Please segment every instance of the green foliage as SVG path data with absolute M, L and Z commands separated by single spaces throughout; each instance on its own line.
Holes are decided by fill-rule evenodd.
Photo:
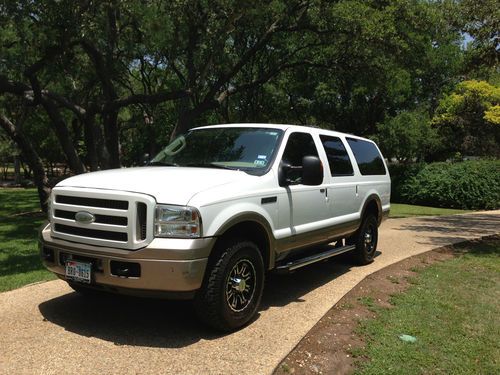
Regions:
M 500 36 L 499 34 L 500 26 L 500 9 L 498 0 L 483 0 L 479 1 L 473 0 L 460 0 L 456 9 L 456 22 L 463 32 L 471 36 L 472 40 L 466 51 L 467 64 L 470 69 L 487 77 L 489 73 L 487 68 L 492 68 L 493 72 L 498 69 L 498 56 Z
M 436 149 L 439 143 L 438 136 L 435 129 L 431 128 L 429 119 L 427 113 L 422 111 L 407 111 L 387 120 L 377 126 L 377 131 L 376 140 L 383 153 L 386 158 L 391 158 L 395 157 L 400 162 L 412 161 L 413 159 L 422 160 Z
M 409 167 L 401 166 L 391 169 L 391 175 L 396 175 L 393 179 L 393 201 L 402 203 L 415 204 L 437 207 L 468 209 L 496 209 L 500 207 L 500 160 L 469 161 L 454 163 L 447 163 L 443 162 L 427 164 L 413 165 Z
M 455 90 L 441 100 L 434 116 L 432 122 L 445 141 L 445 150 L 449 154 L 459 151 L 464 155 L 495 156 L 500 156 L 500 118 L 499 114 L 500 96 L 500 86 L 483 81 L 470 80 L 462 82 L 456 86 Z
M 462 31 L 474 36 L 474 46 L 485 45 L 494 29 L 494 1 L 470 2 L 403 0 L 386 1 L 364 0 L 327 1 L 274 0 L 270 1 L 204 0 L 75 2 L 71 0 L 0 2 L 0 94 L 10 100 L 0 101 L 0 106 L 15 124 L 22 118 L 27 136 L 44 159 L 50 162 L 68 162 L 74 172 L 82 172 L 82 162 L 90 170 L 137 164 L 145 153 L 153 154 L 167 142 L 173 132 L 183 132 L 193 126 L 214 123 L 254 121 L 316 125 L 362 135 L 374 135 L 380 125 L 380 140 L 387 139 L 386 153 L 402 160 L 420 159 L 433 149 L 435 138 L 427 124 L 426 115 L 414 108 L 427 108 L 432 115 L 443 92 L 448 92 L 464 74 L 466 52 L 461 47 Z M 480 119 L 491 125 L 498 121 L 498 108 L 492 105 Z M 37 97 L 37 93 L 55 107 L 56 117 Z M 443 131 L 443 136 L 454 140 L 455 133 Z M 403 147 L 403 138 L 409 147 Z
M 440 4 L 432 2 L 410 1 L 396 1 L 388 2 L 351 0 L 331 3 L 323 7 L 317 21 L 322 25 L 332 25 L 332 31 L 321 35 L 326 45 L 319 51 L 312 50 L 308 58 L 313 66 L 306 65 L 286 72 L 266 86 L 266 91 L 253 92 L 243 96 L 244 109 L 250 101 L 253 109 L 235 113 L 237 119 L 247 121 L 262 117 L 266 120 L 290 123 L 311 124 L 362 135 L 376 133 L 376 125 L 405 110 L 412 110 L 417 102 L 433 107 L 443 89 L 456 80 L 456 75 L 461 67 L 461 51 L 456 41 L 461 37 L 446 25 Z
M 402 293 L 394 296 L 390 302 L 394 305 L 391 309 L 376 307 L 377 317 L 360 322 L 360 333 L 366 341 L 366 347 L 355 353 L 364 360 L 358 362 L 357 374 L 494 374 L 499 372 L 500 334 L 497 317 L 500 313 L 498 298 L 500 282 L 500 244 L 498 240 L 484 243 L 471 245 L 465 249 L 469 252 L 450 260 L 436 263 L 420 271 L 409 289 Z M 398 338 L 402 333 L 417 337 L 416 343 L 405 343 Z

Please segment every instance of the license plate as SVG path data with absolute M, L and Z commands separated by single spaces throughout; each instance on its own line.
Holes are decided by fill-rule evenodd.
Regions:
M 91 263 L 88 263 L 71 260 L 66 261 L 66 278 L 75 281 L 85 283 L 91 283 Z

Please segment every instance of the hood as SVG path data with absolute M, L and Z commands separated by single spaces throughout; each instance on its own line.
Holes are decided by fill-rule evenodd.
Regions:
M 124 191 L 147 194 L 154 197 L 158 203 L 185 205 L 196 194 L 215 187 L 252 178 L 252 176 L 240 171 L 206 168 L 164 167 L 149 167 L 126 168 L 87 173 L 71 177 L 58 183 L 56 187 L 76 187 Z

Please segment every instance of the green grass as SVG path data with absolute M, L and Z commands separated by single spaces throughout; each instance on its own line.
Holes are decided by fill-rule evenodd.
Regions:
M 356 351 L 356 355 L 369 360 L 357 362 L 357 374 L 500 374 L 500 241 L 496 240 L 469 246 L 464 254 L 450 260 L 432 265 L 420 271 L 414 279 L 413 285 L 405 292 L 392 297 L 393 309 L 376 307 L 377 318 L 360 322 L 359 332 L 367 341 L 366 348 Z M 405 343 L 398 338 L 399 334 L 407 334 L 417 337 L 416 343 Z
M 439 208 L 423 206 L 411 205 L 403 204 L 391 203 L 390 218 L 400 218 L 416 216 L 433 216 L 448 215 L 464 213 L 471 212 L 471 211 L 456 209 Z
M 38 254 L 37 235 L 38 228 L 45 219 L 45 215 L 40 212 L 37 193 L 35 189 L 0 189 L 0 292 L 17 288 L 27 284 L 39 281 L 52 279 L 55 277 L 43 268 Z

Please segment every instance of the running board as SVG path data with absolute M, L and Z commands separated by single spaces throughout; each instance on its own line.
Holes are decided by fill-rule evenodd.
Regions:
M 322 261 L 331 257 L 336 256 L 341 254 L 355 249 L 356 245 L 349 245 L 341 247 L 330 249 L 324 252 L 312 255 L 311 256 L 295 260 L 279 266 L 274 269 L 278 272 L 289 272 L 311 264 Z

